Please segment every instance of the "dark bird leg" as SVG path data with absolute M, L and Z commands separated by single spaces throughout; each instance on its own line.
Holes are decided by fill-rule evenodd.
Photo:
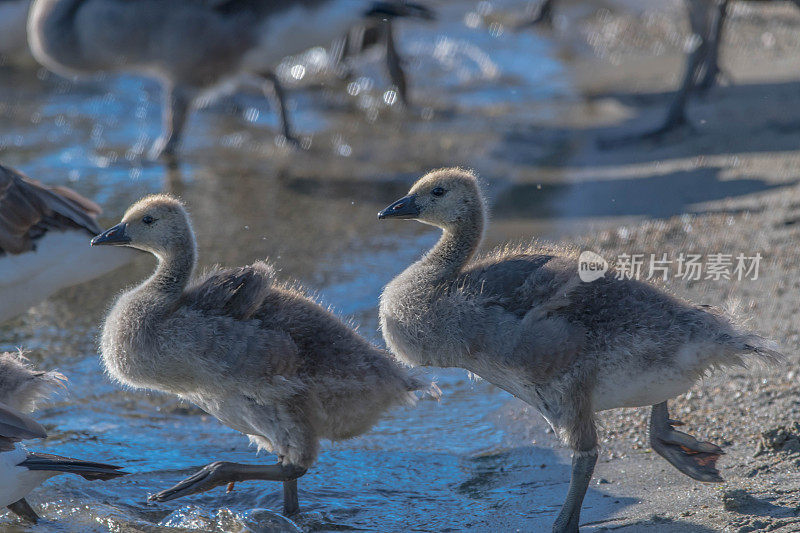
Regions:
M 283 482 L 284 508 L 284 516 L 291 516 L 298 512 L 299 508 L 297 482 L 296 478 Z
M 162 117 L 162 133 L 150 149 L 149 158 L 155 160 L 161 157 L 173 158 L 180 143 L 191 104 L 191 97 L 185 89 L 179 86 L 165 85 L 164 89 Z
M 597 434 L 592 411 L 587 398 L 583 396 L 574 396 L 577 403 L 574 407 L 574 414 L 571 420 L 562 420 L 559 433 L 564 433 L 566 441 L 573 450 L 571 479 L 566 499 L 553 525 L 553 533 L 577 533 L 579 529 L 579 523 L 582 504 L 592 476 L 598 455 Z
M 695 43 L 687 58 L 681 86 L 676 93 L 669 108 L 663 124 L 651 132 L 647 133 L 642 137 L 657 137 L 687 124 L 686 107 L 688 99 L 695 86 L 698 71 L 701 67 L 703 60 L 708 56 L 709 44 L 710 14 L 714 6 L 709 6 L 708 0 L 687 0 L 687 5 L 691 29 Z
M 730 0 L 716 0 L 712 8 L 711 25 L 708 38 L 709 43 L 708 46 L 707 54 L 701 74 L 696 83 L 697 90 L 702 93 L 707 91 L 716 84 L 717 79 L 722 73 L 719 64 L 719 50 L 723 33 L 724 23 L 727 13 L 727 7 Z
M 388 72 L 393 85 L 397 88 L 400 100 L 404 106 L 408 106 L 409 102 L 406 76 L 402 66 L 402 59 L 398 53 L 394 36 L 393 26 L 391 20 L 386 20 L 382 23 L 386 49 L 385 53 Z
M 273 72 L 269 72 L 263 75 L 266 80 L 270 82 L 274 99 L 278 109 L 280 117 L 282 134 L 287 141 L 296 146 L 300 146 L 299 139 L 294 135 L 292 126 L 288 114 L 285 92 L 281 83 L 277 76 Z
M 597 448 L 586 451 L 574 451 L 572 461 L 572 472 L 567 497 L 553 526 L 553 533 L 574 533 L 579 531 L 579 521 L 582 504 L 592 476 L 598 455 Z
M 712 11 L 721 0 L 714 0 L 713 4 L 707 0 L 686 0 L 692 35 L 692 48 L 688 55 L 680 88 L 676 92 L 670 105 L 663 123 L 658 127 L 650 131 L 603 140 L 599 143 L 605 147 L 611 147 L 647 139 L 657 139 L 670 132 L 689 125 L 686 115 L 686 108 L 689 96 L 696 87 L 696 82 L 704 62 L 709 55 L 709 32 L 711 27 Z
M 352 54 L 351 50 L 354 45 L 353 40 L 359 41 L 364 31 L 362 27 L 358 26 L 347 32 L 344 37 L 336 40 L 331 46 L 329 52 L 333 62 L 336 75 L 341 79 L 348 80 L 352 79 L 352 70 L 349 64 L 349 59 Z
M 206 466 L 196 473 L 171 488 L 149 497 L 149 501 L 168 501 L 190 495 L 207 491 L 219 486 L 242 481 L 253 480 L 282 481 L 284 485 L 284 514 L 288 516 L 297 512 L 298 508 L 297 485 L 296 480 L 306 473 L 306 469 L 298 466 L 277 464 L 273 465 L 250 465 L 227 462 L 215 462 Z
M 653 449 L 681 472 L 696 480 L 706 482 L 723 482 L 720 474 L 716 467 L 716 463 L 720 456 L 725 453 L 722 449 L 710 442 L 701 442 L 687 434 L 676 430 L 672 427 L 683 423 L 669 419 L 666 401 L 652 406 L 650 425 L 650 442 Z
M 24 498 L 7 506 L 7 508 L 15 514 L 28 521 L 35 524 L 38 522 L 39 518 L 35 511 L 31 507 Z
M 528 20 L 524 21 L 516 27 L 519 29 L 539 24 L 544 24 L 551 27 L 553 23 L 553 11 L 555 3 L 555 0 L 543 0 L 535 11 L 532 17 Z

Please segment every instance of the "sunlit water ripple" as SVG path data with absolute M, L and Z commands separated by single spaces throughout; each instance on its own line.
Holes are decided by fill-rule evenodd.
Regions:
M 436 240 L 435 231 L 410 223 L 376 223 L 376 210 L 404 192 L 412 176 L 407 154 L 394 153 L 395 142 L 416 134 L 424 144 L 431 131 L 459 135 L 465 115 L 488 119 L 496 105 L 524 111 L 526 103 L 568 92 L 568 83 L 546 40 L 532 32 L 518 33 L 465 25 L 478 2 L 448 2 L 437 24 L 403 27 L 401 38 L 419 108 L 404 117 L 385 102 L 386 81 L 379 59 L 369 57 L 359 65 L 355 86 L 337 82 L 320 91 L 317 78 L 300 80 L 291 95 L 296 128 L 313 140 L 308 153 L 296 154 L 275 144 L 276 118 L 265 100 L 252 91 L 216 103 L 192 116 L 179 170 L 144 161 L 142 155 L 160 132 L 159 88 L 149 81 L 131 77 L 117 77 L 73 84 L 41 73 L 0 71 L 0 155 L 3 161 L 47 183 L 68 184 L 105 206 L 103 224 L 111 224 L 128 205 L 143 194 L 166 190 L 181 194 L 195 218 L 203 266 L 218 263 L 233 265 L 269 256 L 283 272 L 318 290 L 322 300 L 359 323 L 362 334 L 380 344 L 375 306 L 382 286 Z M 189 405 L 160 394 L 120 390 L 104 376 L 96 350 L 97 327 L 115 292 L 146 275 L 153 262 L 144 256 L 133 265 L 94 282 L 67 290 L 0 330 L 0 349 L 27 348 L 38 367 L 59 369 L 69 377 L 69 392 L 55 398 L 37 414 L 51 435 L 46 442 L 30 442 L 32 448 L 123 465 L 132 475 L 102 484 L 60 475 L 29 498 L 46 520 L 32 529 L 9 514 L 0 517 L 0 528 L 10 531 L 277 531 L 318 530 L 427 531 L 528 529 L 536 516 L 551 520 L 566 484 L 567 471 L 552 450 L 510 440 L 495 415 L 510 396 L 457 370 L 429 371 L 444 393 L 440 402 L 424 398 L 416 408 L 399 409 L 387 415 L 370 433 L 350 441 L 324 445 L 318 464 L 299 481 L 302 512 L 291 521 L 280 516 L 282 497 L 280 484 L 245 482 L 226 495 L 223 489 L 165 504 L 146 504 L 147 495 L 170 486 L 204 464 L 217 460 L 249 462 L 274 460 L 256 456 L 245 438 Z M 358 150 L 374 135 L 387 135 L 382 149 L 360 156 Z M 363 171 L 366 160 L 383 172 Z M 524 7 L 525 2 L 508 2 L 499 7 Z

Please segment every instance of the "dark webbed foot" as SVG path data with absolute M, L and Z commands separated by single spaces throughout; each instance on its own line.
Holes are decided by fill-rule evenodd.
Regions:
M 7 508 L 20 517 L 34 524 L 38 522 L 39 518 L 35 511 L 31 507 L 24 498 L 7 506 Z
M 180 482 L 171 488 L 150 496 L 147 500 L 164 502 L 202 492 L 206 492 L 216 487 L 235 482 L 231 468 L 234 463 L 222 462 L 215 462 L 206 466 L 191 476 Z
M 163 502 L 194 494 L 208 491 L 218 486 L 227 485 L 229 493 L 233 488 L 234 484 L 239 481 L 254 480 L 280 481 L 284 483 L 284 513 L 287 517 L 297 512 L 299 508 L 297 492 L 297 479 L 306 473 L 306 469 L 298 466 L 278 464 L 274 465 L 247 465 L 229 462 L 215 462 L 206 466 L 188 478 L 169 489 L 150 496 L 147 500 Z
M 722 478 L 716 467 L 716 462 L 725 452 L 713 443 L 699 441 L 687 433 L 675 430 L 673 426 L 683 424 L 668 418 L 666 402 L 653 406 L 650 425 L 650 435 L 651 447 L 681 472 L 696 480 L 706 482 L 723 482 Z

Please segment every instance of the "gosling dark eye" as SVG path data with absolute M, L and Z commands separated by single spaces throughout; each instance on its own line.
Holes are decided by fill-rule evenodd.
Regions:
M 150 215 L 146 215 L 142 218 L 142 222 L 147 225 L 149 225 L 155 222 L 156 219 Z
M 443 196 L 446 192 L 444 188 L 440 187 L 436 187 L 430 191 L 433 196 L 439 197 Z

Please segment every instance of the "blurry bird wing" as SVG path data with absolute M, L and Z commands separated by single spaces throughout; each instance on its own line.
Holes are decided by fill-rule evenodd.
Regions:
M 0 437 L 5 439 L 18 441 L 27 439 L 44 438 L 47 436 L 45 428 L 32 418 L 11 408 L 4 404 L 0 403 Z
M 94 218 L 102 211 L 94 202 L 65 187 L 49 187 L 22 174 L 8 167 L 0 165 L 0 253 L 18 254 L 34 249 L 35 240 L 49 230 L 84 229 L 91 235 L 99 233 L 101 229 Z
M 122 476 L 127 475 L 127 472 L 121 470 L 122 467 L 108 464 L 37 452 L 28 452 L 26 459 L 18 465 L 33 470 L 59 472 L 69 473 L 81 476 L 88 480 L 106 480 Z

